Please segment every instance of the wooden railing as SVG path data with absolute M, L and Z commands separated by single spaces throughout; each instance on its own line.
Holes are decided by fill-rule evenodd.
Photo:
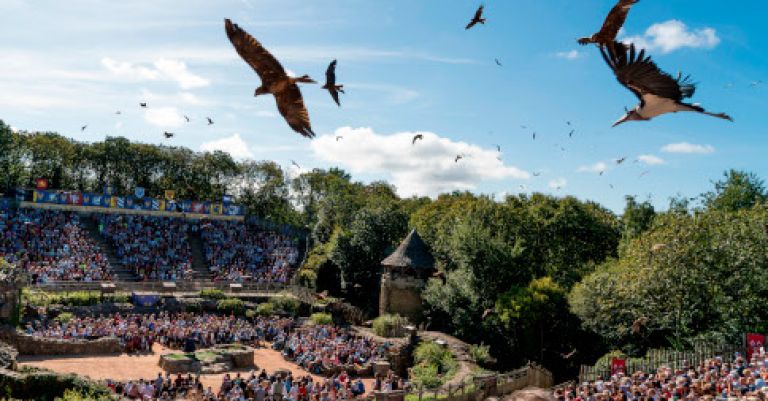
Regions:
M 306 297 L 306 289 L 297 286 L 274 283 L 244 283 L 233 285 L 229 282 L 215 282 L 207 280 L 193 280 L 188 281 L 167 282 L 157 281 L 129 282 L 116 281 L 112 282 L 85 282 L 57 281 L 40 284 L 31 285 L 30 289 L 51 292 L 90 291 L 110 290 L 128 292 L 195 292 L 205 289 L 219 289 L 226 292 L 261 293 L 267 294 L 278 293 L 284 291 L 288 291 L 302 298 Z

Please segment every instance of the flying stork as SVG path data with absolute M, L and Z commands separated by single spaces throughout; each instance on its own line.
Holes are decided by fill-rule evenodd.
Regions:
M 645 56 L 645 50 L 636 51 L 634 44 L 625 45 L 619 42 L 614 42 L 609 45 L 599 48 L 605 61 L 613 71 L 618 81 L 636 95 L 641 103 L 628 112 L 612 126 L 615 127 L 627 121 L 647 121 L 664 114 L 682 112 L 696 112 L 731 121 L 734 121 L 730 116 L 724 113 L 712 113 L 708 112 L 697 104 L 684 103 L 683 99 L 692 97 L 696 89 L 695 85 L 689 80 L 689 76 L 684 77 L 680 73 L 676 79 L 664 72 L 652 61 L 650 56 Z

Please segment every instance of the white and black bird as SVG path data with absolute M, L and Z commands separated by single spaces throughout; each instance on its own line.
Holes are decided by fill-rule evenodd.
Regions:
M 613 71 L 618 81 L 636 95 L 641 103 L 629 111 L 613 125 L 615 127 L 628 121 L 647 121 L 664 114 L 682 112 L 696 112 L 731 121 L 734 121 L 730 116 L 724 113 L 711 113 L 696 104 L 683 103 L 683 99 L 692 97 L 696 89 L 695 85 L 689 80 L 689 76 L 684 77 L 680 73 L 676 79 L 664 72 L 645 54 L 645 50 L 636 51 L 634 44 L 626 45 L 619 42 L 614 42 L 599 49 L 605 61 Z

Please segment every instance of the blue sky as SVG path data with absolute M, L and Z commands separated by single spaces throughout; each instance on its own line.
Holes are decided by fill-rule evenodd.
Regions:
M 119 2 L 87 0 L 51 1 L 0 0 L 0 118 L 20 130 L 52 130 L 85 141 L 98 141 L 111 134 L 149 143 L 166 143 L 200 149 L 226 149 L 238 157 L 275 160 L 295 174 L 294 160 L 303 168 L 341 166 L 361 180 L 388 179 L 404 194 L 432 195 L 457 188 L 495 194 L 539 191 L 595 200 L 620 211 L 626 193 L 648 198 L 663 209 L 673 194 L 693 196 L 711 188 L 711 181 L 730 168 L 746 169 L 768 177 L 768 146 L 762 119 L 768 107 L 768 51 L 760 19 L 768 13 L 768 5 L 756 0 L 739 1 L 739 8 L 723 1 L 642 0 L 631 12 L 622 36 L 644 44 L 665 71 L 690 73 L 699 86 L 694 100 L 713 112 L 728 111 L 737 121 L 733 124 L 699 115 L 671 115 L 647 123 L 628 123 L 612 130 L 611 124 L 637 99 L 617 83 L 595 49 L 579 47 L 574 39 L 596 31 L 615 0 L 486 1 L 487 24 L 467 32 L 463 28 L 479 3 L 474 1 L 252 0 L 167 0 Z M 223 18 L 232 18 L 269 48 L 291 72 L 310 75 L 321 81 L 329 60 L 339 59 L 338 77 L 348 90 L 339 109 L 317 85 L 302 87 L 318 139 L 309 141 L 292 132 L 278 115 L 273 99 L 251 97 L 260 80 L 237 56 L 224 34 Z M 414 132 L 422 132 L 426 138 L 414 147 L 409 143 Z M 163 130 L 178 134 L 171 142 L 162 138 Z M 618 167 L 613 160 L 624 157 L 628 160 Z M 207 115 L 215 120 L 214 126 L 205 125 Z M 150 103 L 146 111 L 137 106 L 143 101 Z M 466 158 L 453 163 L 459 152 Z

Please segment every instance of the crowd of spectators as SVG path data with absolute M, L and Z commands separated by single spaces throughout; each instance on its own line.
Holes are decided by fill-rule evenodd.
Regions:
M 16 210 L 0 210 L 0 257 L 25 269 L 34 283 L 47 283 L 53 281 L 80 281 L 87 282 L 112 280 L 111 268 L 108 259 L 98 246 L 89 238 L 81 223 L 80 217 L 76 213 L 52 210 L 18 209 Z
M 117 255 L 123 264 L 131 269 L 144 280 L 155 280 L 174 281 L 192 277 L 191 252 L 188 237 L 189 231 L 194 227 L 194 223 L 186 219 L 138 215 L 115 215 L 109 214 L 99 216 L 99 229 L 101 233 L 113 246 Z
M 209 314 L 177 313 L 162 312 L 158 314 L 135 314 L 123 315 L 118 313 L 110 316 L 88 317 L 74 317 L 65 323 L 56 319 L 40 320 L 27 324 L 26 333 L 33 336 L 64 339 L 95 339 L 105 337 L 117 337 L 127 352 L 148 352 L 156 342 L 170 348 L 192 351 L 197 348 L 207 348 L 219 344 L 241 343 L 251 345 L 260 345 L 262 341 L 270 342 L 289 333 L 294 324 L 293 319 L 283 318 L 265 318 L 245 319 L 228 316 Z
M 287 335 L 279 336 L 273 344 L 273 348 L 281 350 L 285 358 L 292 361 L 314 374 L 325 374 L 346 371 L 360 372 L 369 368 L 372 361 L 379 358 L 384 358 L 390 344 L 380 342 L 361 336 L 355 335 L 349 330 L 344 328 L 326 325 L 315 325 L 296 330 Z
M 288 283 L 298 260 L 299 254 L 296 243 L 292 238 L 269 231 L 258 230 L 241 222 L 227 221 L 212 221 L 201 224 L 201 235 L 203 239 L 205 256 L 216 281 L 248 281 L 262 283 Z
M 678 368 L 663 366 L 651 372 L 639 372 L 618 373 L 611 376 L 593 381 L 570 385 L 554 392 L 554 397 L 561 401 L 637 401 L 688 400 L 692 401 L 764 400 L 768 398 L 768 357 L 764 352 L 754 353 L 750 361 L 737 352 L 732 359 L 720 357 L 709 359 L 695 365 L 685 362 Z

